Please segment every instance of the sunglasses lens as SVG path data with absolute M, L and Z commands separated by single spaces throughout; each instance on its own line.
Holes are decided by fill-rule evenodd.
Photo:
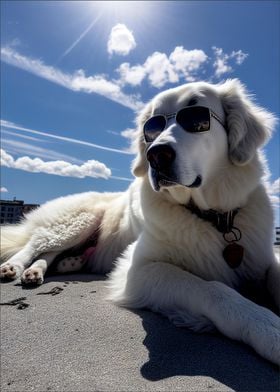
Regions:
M 144 125 L 143 132 L 144 130 L 144 137 L 146 142 L 151 142 L 155 140 L 164 129 L 166 125 L 166 120 L 164 116 L 160 115 L 152 117 L 148 119 Z
M 193 107 L 185 108 L 181 110 L 177 113 L 176 120 L 179 125 L 186 131 L 192 133 L 209 131 L 210 127 L 210 114 L 209 109 L 205 107 L 201 107 L 197 106 L 198 107 Z

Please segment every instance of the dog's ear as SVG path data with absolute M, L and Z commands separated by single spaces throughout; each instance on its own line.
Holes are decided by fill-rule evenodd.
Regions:
M 219 94 L 226 114 L 226 120 L 228 132 L 229 146 L 229 156 L 232 163 L 241 166 L 245 165 L 252 159 L 255 154 L 257 149 L 267 141 L 271 135 L 272 130 L 275 124 L 276 120 L 273 114 L 258 106 L 253 102 L 253 98 L 249 95 L 244 86 L 238 79 L 232 79 L 225 82 L 218 87 Z
M 146 148 L 143 132 L 143 126 L 147 119 L 151 116 L 152 108 L 152 104 L 150 103 L 146 105 L 146 106 L 139 115 L 136 120 L 137 124 L 138 134 L 137 138 L 135 142 L 134 148 L 137 152 L 137 156 L 132 163 L 132 173 L 137 177 L 141 177 L 145 175 L 148 170 L 148 163 L 145 152 Z

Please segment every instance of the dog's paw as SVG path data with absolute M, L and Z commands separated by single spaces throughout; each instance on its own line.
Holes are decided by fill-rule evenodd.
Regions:
M 74 257 L 68 257 L 58 262 L 56 269 L 57 272 L 61 273 L 74 272 L 78 271 L 82 268 L 86 261 L 85 260 L 82 256 L 78 256 Z
M 41 285 L 43 282 L 44 281 L 42 269 L 38 267 L 32 267 L 31 265 L 31 267 L 25 270 L 22 275 L 21 280 L 22 284 L 27 285 Z
M 0 279 L 3 280 L 14 280 L 18 278 L 21 274 L 22 270 L 21 271 L 20 267 L 13 265 L 7 262 L 0 266 Z

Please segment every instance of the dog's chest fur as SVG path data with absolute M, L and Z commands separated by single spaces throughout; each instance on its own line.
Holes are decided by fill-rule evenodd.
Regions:
M 153 243 L 153 248 L 157 246 L 158 256 L 158 260 L 165 261 L 176 265 L 181 268 L 197 275 L 206 280 L 219 280 L 233 287 L 237 288 L 248 280 L 261 281 L 265 275 L 267 254 L 259 240 L 258 231 L 258 222 L 254 222 L 254 215 L 253 211 L 247 212 L 245 208 L 236 218 L 236 223 L 242 232 L 242 238 L 239 243 L 244 247 L 244 257 L 239 267 L 233 269 L 228 265 L 223 256 L 223 251 L 228 244 L 224 239 L 222 234 L 209 222 L 203 220 L 185 208 L 185 206 L 173 204 L 147 189 L 149 196 L 144 198 L 143 210 L 145 225 L 145 230 Z M 252 214 L 252 219 L 248 221 L 248 215 Z

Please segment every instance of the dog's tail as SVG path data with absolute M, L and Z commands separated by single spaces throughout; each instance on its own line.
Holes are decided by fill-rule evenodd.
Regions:
M 30 235 L 27 229 L 23 223 L 18 224 L 8 225 L 1 226 L 0 231 L 0 258 L 1 262 L 5 261 L 21 250 L 28 241 L 30 237 Z

